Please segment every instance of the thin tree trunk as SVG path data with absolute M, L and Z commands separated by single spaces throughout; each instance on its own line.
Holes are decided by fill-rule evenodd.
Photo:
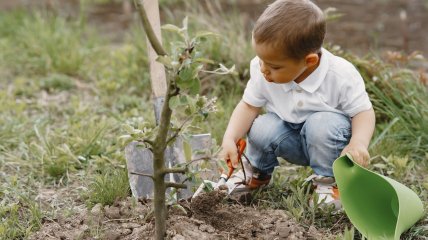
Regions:
M 167 147 L 166 143 L 172 111 L 169 107 L 169 103 L 171 88 L 170 81 L 167 81 L 167 93 L 165 97 L 165 103 L 163 104 L 162 111 L 160 119 L 159 131 L 155 140 L 154 153 L 153 170 L 154 168 L 154 199 L 155 231 L 155 239 L 160 240 L 164 239 L 166 232 L 167 206 L 166 208 L 165 199 L 166 185 L 164 179 L 165 173 L 165 164 L 164 153 Z
M 167 211 L 165 194 L 167 186 L 164 179 L 165 175 L 172 170 L 165 167 L 165 151 L 167 147 L 167 141 L 172 111 L 169 107 L 169 101 L 171 97 L 171 93 L 175 92 L 175 87 L 172 86 L 170 80 L 166 80 L 166 91 L 164 92 L 163 84 L 164 80 L 159 78 L 165 78 L 165 74 L 150 74 L 156 78 L 152 80 L 152 86 L 158 86 L 153 88 L 156 98 L 165 94 L 165 96 L 159 119 L 159 128 L 153 146 L 153 167 L 154 171 L 153 175 L 154 189 L 154 205 L 155 227 L 155 240 L 164 240 L 166 233 L 166 229 Z M 142 0 L 135 0 L 147 37 L 150 43 L 157 55 L 162 56 L 168 55 L 163 48 L 160 41 L 156 36 L 156 34 L 152 27 L 142 3 Z M 157 1 L 151 3 L 157 7 Z M 164 72 L 162 65 L 162 71 L 158 70 L 158 73 Z M 178 172 L 182 172 L 185 170 L 181 170 Z

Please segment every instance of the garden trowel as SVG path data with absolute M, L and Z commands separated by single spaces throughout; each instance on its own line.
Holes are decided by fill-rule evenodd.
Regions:
M 159 51 L 162 45 L 161 28 L 158 0 L 151 0 L 149 1 L 136 1 L 136 5 L 142 21 L 152 26 L 150 27 L 145 26 L 145 32 L 149 31 L 152 33 L 147 35 L 147 50 L 150 73 L 150 77 L 156 125 L 159 125 L 161 121 L 161 115 L 164 104 L 170 104 L 166 101 L 168 93 L 168 83 L 164 65 L 157 59 L 164 54 Z M 153 198 L 154 186 L 153 181 L 150 177 L 154 173 L 153 164 L 153 153 L 149 148 L 145 148 L 138 142 L 132 142 L 126 146 L 125 151 L 130 187 L 134 197 L 139 198 Z M 177 137 L 176 141 L 165 149 L 165 168 L 171 168 L 179 164 L 183 165 L 187 163 L 185 157 L 182 138 Z M 192 135 L 190 140 L 191 149 L 197 151 L 209 150 L 211 146 L 211 134 L 198 134 Z M 184 174 L 170 173 L 165 176 L 165 181 L 176 183 L 182 183 L 188 179 Z M 182 189 L 175 195 L 178 199 L 192 197 L 192 183 L 189 183 L 187 189 Z M 158 43 L 156 49 L 152 46 L 152 42 Z M 172 193 L 172 189 L 168 188 L 166 194 Z M 199 157 L 203 158 L 209 158 L 212 156 L 208 155 Z M 140 11 L 142 7 L 145 11 Z
M 142 173 L 150 175 L 153 174 L 153 155 L 150 149 L 139 146 L 137 142 L 131 142 L 125 149 L 125 155 L 126 159 L 130 186 L 133 196 L 137 198 L 146 198 L 150 199 L 153 198 L 154 186 L 152 179 L 148 177 L 137 175 L 132 173 Z M 199 134 L 191 136 L 188 143 L 190 146 L 192 154 L 191 158 L 211 158 L 210 151 L 212 143 L 211 138 L 211 134 Z M 179 137 L 176 142 L 170 147 L 166 149 L 165 155 L 168 160 L 168 168 L 178 164 L 186 163 L 184 148 L 184 141 Z M 195 187 L 192 183 L 188 183 L 188 188 L 180 190 L 178 198 L 187 198 L 192 196 L 192 188 Z M 176 174 L 169 174 L 165 177 L 167 181 L 176 182 L 182 182 L 186 176 Z

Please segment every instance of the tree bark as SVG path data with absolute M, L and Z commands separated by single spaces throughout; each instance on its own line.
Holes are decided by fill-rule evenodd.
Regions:
M 155 231 L 156 233 L 155 238 L 158 240 L 164 239 L 166 232 L 166 228 L 167 210 L 165 202 L 165 198 L 166 186 L 164 179 L 165 173 L 165 164 L 164 153 L 167 146 L 166 141 L 169 128 L 172 111 L 169 107 L 169 103 L 170 95 L 166 94 L 165 98 L 165 102 L 163 105 L 160 120 L 159 130 L 155 140 L 155 144 L 153 148 L 154 159 L 153 164 L 154 173 L 153 177 L 154 185 L 154 204 L 155 226 Z M 168 80 L 167 89 L 168 94 L 172 88 Z

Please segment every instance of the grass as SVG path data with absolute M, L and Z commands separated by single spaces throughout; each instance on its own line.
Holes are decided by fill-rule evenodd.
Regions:
M 34 199 L 34 193 L 31 189 L 27 189 L 23 183 L 27 183 L 32 181 L 31 177 L 26 178 L 22 176 L 18 181 L 18 176 L 1 176 L 0 195 L 0 219 L 3 219 L 0 223 L 0 239 L 22 239 L 30 233 L 39 229 L 40 228 L 43 214 L 38 203 Z
M 80 185 L 85 189 L 81 197 L 89 208 L 97 203 L 111 204 L 117 199 L 129 196 L 123 149 L 117 138 L 122 134 L 121 125 L 125 122 L 139 122 L 143 118 L 153 121 L 145 38 L 138 21 L 134 23 L 121 43 L 111 43 L 102 39 L 102 35 L 81 20 L 86 18 L 67 19 L 49 12 L 16 10 L 0 13 L 0 219 L 0 235 L 8 239 L 23 239 L 40 227 L 42 217 L 51 213 L 62 214 L 59 210 L 43 205 L 36 201 L 37 189 L 44 187 L 59 189 Z M 393 178 L 411 187 L 421 198 L 426 206 L 428 202 L 428 154 L 428 105 L 427 87 L 421 84 L 418 76 L 407 69 L 413 60 L 398 64 L 392 59 L 382 59 L 375 55 L 360 57 L 352 55 L 335 46 L 326 45 L 331 51 L 352 61 L 362 73 L 376 112 L 377 121 L 376 132 L 369 150 L 373 158 L 370 168 Z M 251 49 L 249 21 L 241 17 L 233 10 L 227 11 L 212 1 L 204 8 L 192 1 L 163 2 L 162 9 L 167 22 L 180 24 L 183 16 L 188 14 L 191 32 L 201 29 L 217 32 L 220 37 L 205 41 L 204 50 L 207 57 L 230 66 L 235 64 L 237 71 L 235 75 L 215 77 L 202 76 L 202 93 L 218 97 L 218 112 L 201 127 L 201 133 L 211 132 L 217 143 L 221 142 L 222 136 L 235 105 L 239 101 L 249 75 L 248 63 L 254 54 Z M 276 173 L 274 184 L 267 189 L 256 193 L 256 206 L 282 209 L 306 227 L 313 225 L 330 233 L 333 239 L 360 239 L 359 233 L 351 225 L 344 214 L 331 215 L 331 209 L 319 209 L 310 207 L 308 201 L 312 195 L 308 185 L 302 186 L 303 181 L 310 173 L 310 169 L 296 168 L 286 165 Z M 428 237 L 427 216 L 403 235 L 404 239 L 423 239 Z M 176 40 L 174 35 L 164 32 L 164 43 L 172 43 Z M 167 7 L 171 4 L 182 4 L 180 9 L 170 13 Z M 217 22 L 211 19 L 224 19 Z
M 287 214 L 307 228 L 314 226 L 318 229 L 328 229 L 331 235 L 339 234 L 344 226 L 350 225 L 343 212 L 334 213 L 334 208 L 329 206 L 323 207 L 317 203 L 316 195 L 313 195 L 313 191 L 312 186 L 309 182 L 305 182 L 305 177 L 311 174 L 311 169 L 292 165 L 287 163 L 283 160 L 280 165 L 284 166 L 275 169 L 272 182 L 267 188 L 253 194 L 253 202 L 256 206 L 266 208 L 283 209 Z M 310 205 L 313 201 L 313 206 Z
M 105 174 L 96 176 L 94 182 L 89 186 L 89 190 L 87 198 L 87 204 L 90 208 L 99 203 L 103 205 L 111 205 L 117 200 L 123 199 L 129 196 L 130 190 L 127 173 L 127 171 L 123 169 L 118 169 L 120 170 L 108 171 Z

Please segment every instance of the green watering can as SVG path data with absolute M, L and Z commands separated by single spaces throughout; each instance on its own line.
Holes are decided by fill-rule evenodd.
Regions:
M 417 222 L 424 214 L 423 206 L 422 202 L 415 192 L 402 184 L 392 179 L 368 170 L 353 162 L 351 155 L 348 154 L 335 160 L 333 166 L 333 170 L 343 207 L 348 217 L 353 224 L 363 236 L 370 240 L 384 239 L 393 240 L 399 240 L 401 234 Z

